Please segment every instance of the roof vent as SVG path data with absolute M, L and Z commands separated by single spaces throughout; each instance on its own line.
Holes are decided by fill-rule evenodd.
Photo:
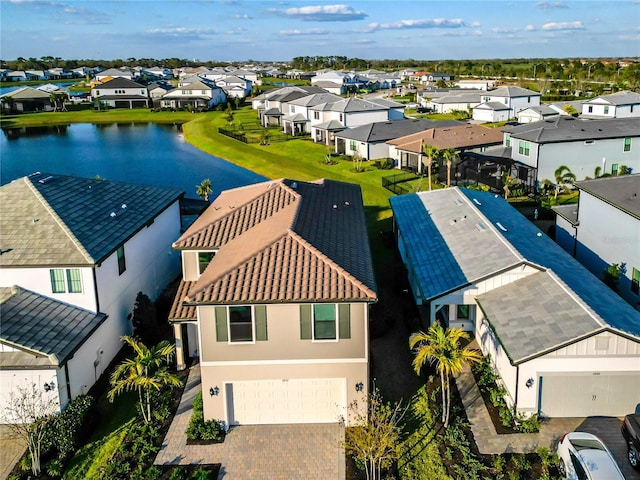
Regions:
M 542 233 L 540 232 L 539 232 L 535 235 L 538 237 L 542 237 Z
M 473 198 L 473 202 L 477 205 L 481 206 L 483 204 L 475 198 Z
M 47 183 L 55 178 L 56 177 L 50 176 L 48 176 L 44 178 L 39 180 L 39 183 L 43 184 Z
M 298 186 L 297 182 L 292 182 L 290 186 L 291 186 L 291 188 L 295 190 L 295 188 L 296 190 Z
M 333 204 L 333 209 L 336 210 L 337 210 L 338 206 L 337 204 Z
M 344 204 L 344 205 L 348 207 L 349 205 L 350 207 L 350 203 L 349 201 L 345 201 Z
M 122 209 L 126 209 L 127 207 L 127 206 L 124 202 L 121 206 Z
M 462 200 L 458 198 L 454 200 L 456 201 L 455 202 L 457 206 L 462 206 L 463 204 Z
M 508 231 L 506 227 L 505 227 L 499 222 L 497 222 L 496 225 L 501 231 L 506 232 Z
M 475 224 L 475 228 L 479 231 L 481 232 L 486 230 L 486 228 L 484 224 L 478 222 L 478 223 Z
M 115 212 L 111 212 L 110 215 L 111 218 L 115 218 L 116 217 L 116 213 Z

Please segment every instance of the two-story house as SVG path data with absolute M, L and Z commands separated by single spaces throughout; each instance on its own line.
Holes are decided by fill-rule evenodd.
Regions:
M 612 94 L 599 96 L 582 103 L 582 108 L 581 113 L 583 117 L 603 119 L 617 118 L 640 117 L 640 93 L 628 91 L 621 91 Z
M 91 97 L 94 103 L 115 108 L 140 108 L 149 106 L 149 95 L 146 86 L 123 77 L 118 77 L 101 83 L 95 84 L 91 90 Z
M 252 83 L 251 81 L 236 75 L 227 75 L 215 81 L 216 85 L 224 90 L 228 97 L 233 98 L 244 98 L 250 95 L 252 91 Z
M 215 85 L 211 85 L 207 82 L 197 80 L 189 83 L 182 83 L 177 87 L 165 93 L 160 100 L 160 106 L 167 108 L 181 108 L 190 106 L 196 109 L 208 109 L 227 101 L 227 95 L 223 89 Z
M 627 118 L 604 120 L 587 120 L 562 115 L 555 118 L 507 128 L 504 129 L 504 146 L 511 149 L 511 158 L 519 163 L 535 169 L 535 180 L 539 183 L 545 180 L 555 181 L 554 171 L 563 165 L 568 167 L 578 180 L 605 174 L 617 175 L 620 168 L 624 166 L 636 173 L 640 167 L 640 149 L 634 144 L 640 141 L 640 118 Z
M 199 356 L 205 419 L 224 420 L 228 425 L 297 423 L 330 423 L 347 414 L 347 405 L 368 392 L 369 381 L 368 352 L 368 331 L 369 305 L 377 299 L 375 282 L 365 222 L 361 191 L 358 185 L 326 180 L 307 182 L 280 179 L 225 191 L 215 201 L 173 245 L 181 252 L 183 277 L 169 316 L 174 325 L 178 368 L 184 368 L 187 356 Z
M 96 381 L 122 347 L 121 336 L 131 333 L 131 315 L 138 292 L 142 292 L 154 300 L 180 272 L 179 255 L 171 249 L 171 243 L 179 235 L 181 226 L 179 202 L 184 193 L 174 189 L 44 173 L 36 173 L 0 186 L 0 287 L 8 287 L 3 296 L 21 304 L 12 308 L 12 317 L 3 305 L 0 356 L 4 382 L 0 387 L 3 397 L 16 385 L 32 383 L 44 385 L 41 368 L 53 373 L 53 378 L 61 405 L 87 391 Z M 60 320 L 60 326 L 49 325 Z
M 488 122 L 495 121 L 496 116 L 502 119 L 506 114 L 510 118 L 516 118 L 518 113 L 522 110 L 531 107 L 540 106 L 541 93 L 515 86 L 507 86 L 486 92 L 481 95 L 481 103 L 473 108 L 473 119 Z M 508 107 L 509 112 L 498 113 L 497 104 L 501 104 Z M 488 106 L 483 104 L 489 104 Z
M 634 306 L 640 307 L 640 174 L 632 174 L 613 177 L 605 177 L 576 183 L 579 193 L 579 204 L 565 205 L 553 207 L 557 215 L 555 241 L 599 278 L 603 278 L 603 272 L 612 264 L 624 265 L 617 287 L 619 294 Z

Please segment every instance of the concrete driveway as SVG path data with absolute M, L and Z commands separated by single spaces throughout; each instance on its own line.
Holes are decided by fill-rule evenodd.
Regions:
M 627 480 L 636 480 L 640 479 L 640 473 L 632 468 L 627 459 L 627 447 L 620 430 L 622 420 L 615 417 L 588 417 L 574 430 L 591 433 L 599 437 L 611 451 Z
M 200 367 L 197 363 L 191 369 L 179 407 L 154 463 L 158 465 L 221 464 L 218 480 L 246 480 L 259 479 L 282 480 L 344 480 L 346 475 L 345 456 L 342 446 L 344 439 L 344 427 L 338 424 L 261 425 L 233 427 L 228 433 L 223 443 L 210 445 L 187 445 L 185 432 L 192 412 L 192 402 L 200 388 Z
M 20 438 L 16 438 L 8 425 L 0 424 L 0 480 L 4 480 L 8 477 L 15 465 L 23 455 L 26 450 L 26 445 Z

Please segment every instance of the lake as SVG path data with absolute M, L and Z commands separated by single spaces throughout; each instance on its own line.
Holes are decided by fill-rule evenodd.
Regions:
M 219 158 L 200 151 L 185 141 L 179 125 L 137 124 L 128 123 L 107 125 L 77 124 L 53 127 L 37 127 L 18 129 L 4 129 L 0 137 L 0 186 L 17 178 L 37 172 L 93 177 L 97 175 L 108 180 L 172 187 L 185 191 L 187 197 L 196 198 L 195 187 L 206 178 L 211 179 L 213 192 L 210 198 L 215 198 L 221 191 L 266 180 L 264 177 Z

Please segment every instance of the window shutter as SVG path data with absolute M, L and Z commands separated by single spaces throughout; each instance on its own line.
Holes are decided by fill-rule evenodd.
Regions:
M 254 307 L 255 319 L 256 341 L 264 341 L 268 340 L 267 331 L 267 322 L 266 305 L 258 305 Z
M 350 304 L 338 304 L 339 314 L 339 339 L 351 339 L 350 330 Z
M 215 307 L 216 337 L 216 341 L 221 342 L 228 342 L 227 316 L 226 307 L 220 306 Z
M 309 340 L 312 338 L 311 317 L 311 305 L 300 305 L 300 340 Z

